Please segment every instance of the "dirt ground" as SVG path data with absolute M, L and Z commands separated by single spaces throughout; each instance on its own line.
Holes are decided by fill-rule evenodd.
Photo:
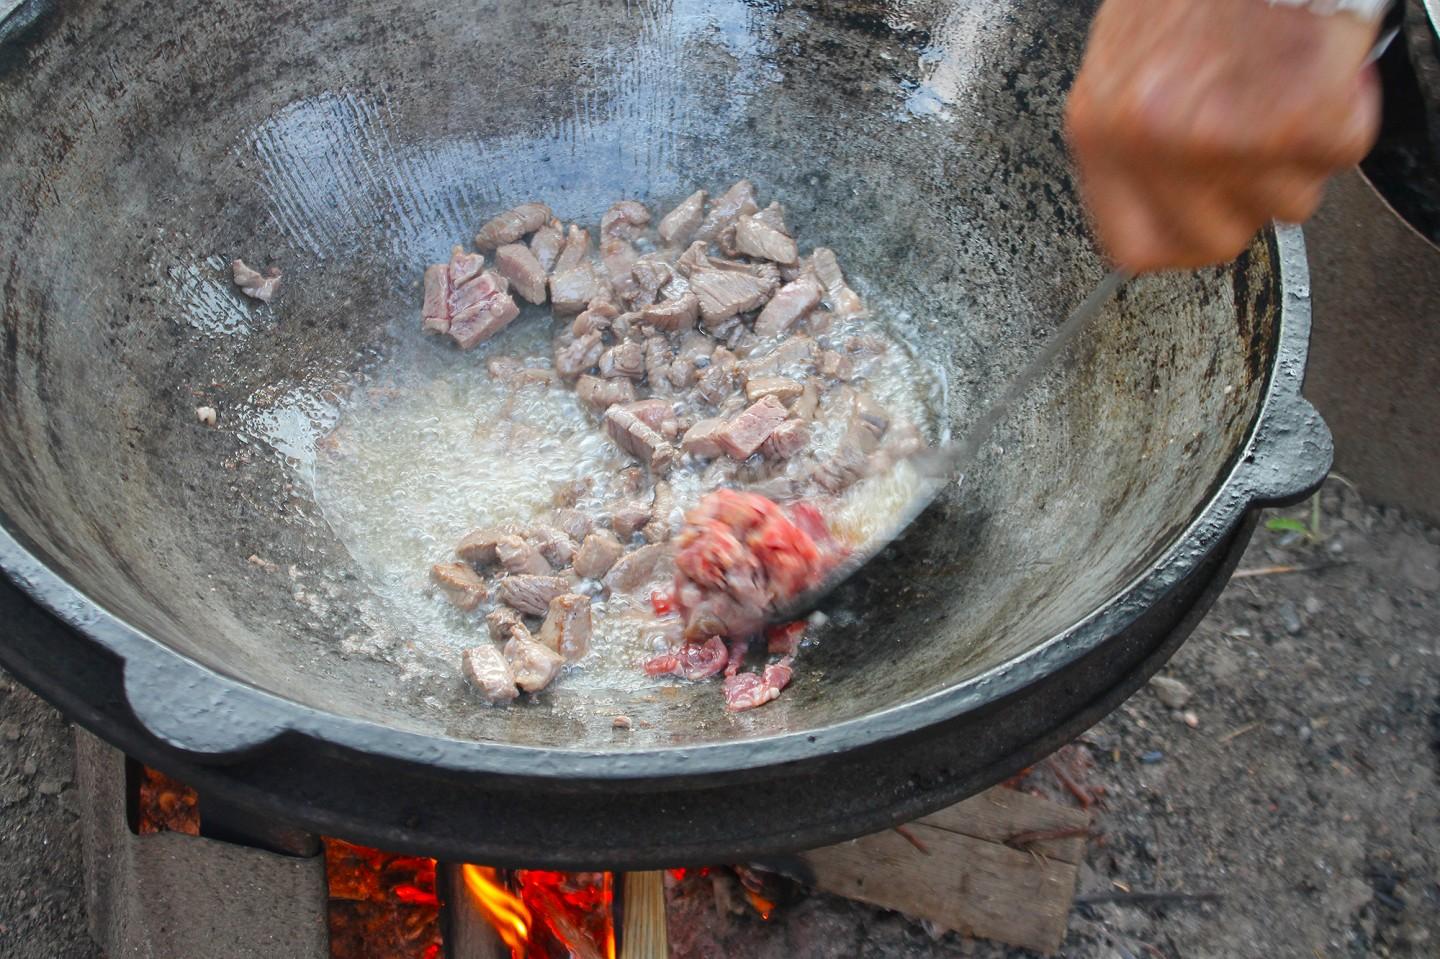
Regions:
M 1321 494 L 1318 525 L 1308 505 L 1286 512 L 1307 530 L 1259 530 L 1241 567 L 1256 574 L 1236 579 L 1164 674 L 1176 684 L 1152 684 L 1081 740 L 1093 760 L 1087 783 L 1105 789 L 1062 956 L 1078 959 L 1429 956 L 1440 954 L 1440 531 L 1365 502 L 1336 480 Z M 99 953 L 85 934 L 68 727 L 55 713 L 14 682 L 0 675 L 0 955 L 12 959 L 90 959 Z M 822 896 L 803 897 L 765 922 L 751 915 L 722 921 L 704 896 L 686 896 L 672 903 L 672 955 L 690 957 L 998 957 L 1026 955 L 927 928 L 902 917 Z M 1181 894 L 1164 904 L 1084 903 L 1084 898 L 1127 891 Z M 1025 785 L 1061 796 L 1043 767 Z

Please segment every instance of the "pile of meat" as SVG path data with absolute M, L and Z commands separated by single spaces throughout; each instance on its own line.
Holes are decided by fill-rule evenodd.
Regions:
M 742 180 L 711 201 L 698 190 L 652 226 L 652 213 L 636 201 L 619 201 L 600 219 L 597 248 L 588 229 L 560 223 L 543 203 L 525 203 L 490 220 L 475 237 L 476 253 L 460 249 L 425 271 L 422 327 L 468 350 L 494 337 L 522 315 L 516 299 L 549 306 L 557 328 L 548 364 L 497 356 L 488 363 L 491 375 L 512 389 L 571 389 L 611 441 L 634 462 L 597 495 L 593 478 L 557 489 L 553 509 L 534 522 L 471 532 L 457 546 L 455 560 L 434 565 L 432 579 L 459 608 L 484 613 L 491 639 L 463 653 L 465 677 L 492 703 L 545 688 L 563 668 L 585 656 L 592 637 L 592 608 L 620 596 L 647 598 L 666 651 L 644 663 L 647 673 L 700 679 L 726 671 L 726 705 L 739 710 L 769 702 L 786 683 L 804 624 L 769 631 L 767 650 L 777 660 L 743 673 L 744 659 L 769 607 L 813 582 L 843 551 L 823 519 L 850 487 L 921 448 L 919 429 L 887 412 L 866 388 L 867 378 L 890 346 L 886 338 L 856 330 L 865 305 L 847 284 L 831 249 L 818 248 L 803 258 L 778 203 L 760 208 L 750 182 Z

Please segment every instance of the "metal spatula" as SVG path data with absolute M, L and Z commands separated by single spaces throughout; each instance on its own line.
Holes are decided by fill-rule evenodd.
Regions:
M 803 616 L 904 532 L 951 481 L 963 482 L 964 474 L 993 430 L 1016 403 L 1045 375 L 1068 345 L 1089 325 L 1129 276 L 1125 271 L 1115 270 L 1106 275 L 1089 295 L 1051 335 L 1040 349 L 960 438 L 919 453 L 908 461 L 921 473 L 921 483 L 916 495 L 897 513 L 894 522 L 882 533 L 871 538 L 864 547 L 850 554 L 816 586 L 776 608 L 768 617 L 770 622 L 787 622 Z

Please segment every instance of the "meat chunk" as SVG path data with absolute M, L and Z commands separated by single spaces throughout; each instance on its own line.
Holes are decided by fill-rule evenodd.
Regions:
M 592 631 L 591 601 L 588 596 L 568 593 L 557 597 L 550 602 L 548 612 L 537 636 L 538 641 L 543 645 L 561 654 L 566 662 L 576 662 L 588 652 Z
M 568 381 L 576 379 L 579 375 L 596 366 L 604 350 L 603 335 L 597 331 L 577 337 L 560 337 L 557 342 L 554 359 L 555 370 L 564 379 Z
M 636 415 L 623 407 L 613 406 L 604 414 L 604 424 L 607 432 L 618 445 L 647 464 L 653 472 L 658 474 L 672 466 L 676 455 L 676 449 L 657 431 L 649 426 Z
M 566 509 L 574 507 L 579 500 L 590 492 L 594 485 L 594 478 L 588 476 L 583 478 L 569 481 L 558 484 L 553 487 L 552 503 L 556 506 Z
M 594 519 L 582 511 L 568 508 L 562 508 L 554 511 L 551 515 L 551 519 L 556 528 L 562 531 L 575 542 L 580 542 L 589 534 L 594 527 Z
M 515 684 L 523 691 L 533 693 L 547 687 L 559 673 L 565 662 L 564 658 L 557 652 L 526 636 L 516 634 L 504 645 L 504 657 L 514 677 Z
M 660 543 L 670 539 L 672 515 L 675 509 L 675 499 L 670 484 L 659 480 L 655 486 L 650 512 L 650 520 L 645 524 L 643 532 L 647 541 L 651 543 Z
M 753 185 L 747 180 L 742 179 L 734 184 L 723 194 L 712 202 L 708 212 L 695 234 L 696 239 L 707 243 L 714 242 L 726 228 L 734 224 L 739 217 L 757 212 L 759 208 L 756 202 Z
M 456 546 L 456 554 L 468 563 L 481 567 L 495 564 L 499 562 L 497 547 L 499 540 L 517 531 L 511 525 L 497 527 L 477 529 L 465 535 Z
M 736 712 L 760 707 L 776 699 L 793 678 L 793 670 L 788 657 L 779 662 L 765 666 L 763 673 L 745 672 L 726 677 L 724 681 L 724 694 L 727 711 Z
M 700 372 L 696 391 L 705 401 L 713 405 L 718 405 L 731 393 L 734 387 L 733 369 L 725 365 L 712 362 L 710 366 Z
M 801 394 L 789 407 L 791 416 L 805 421 L 813 418 L 819 406 L 819 389 L 814 379 L 806 380 Z
M 431 571 L 432 580 L 439 585 L 449 601 L 458 608 L 466 612 L 473 611 L 487 596 L 484 582 L 467 563 L 454 562 L 433 565 Z
M 684 452 L 703 458 L 713 458 L 722 454 L 724 450 L 719 441 L 718 434 L 725 428 L 726 422 L 719 418 L 710 418 L 698 421 L 685 433 L 681 445 Z
M 522 244 L 513 243 L 500 246 L 495 253 L 495 267 L 497 272 L 504 277 L 519 296 L 531 303 L 540 304 L 546 300 L 546 270 L 528 247 Z
M 839 316 L 853 316 L 863 312 L 864 306 L 859 297 L 846 283 L 833 250 L 824 247 L 815 249 L 809 261 L 816 277 L 825 291 L 825 298 L 830 309 Z
M 793 376 L 813 369 L 816 344 L 810 337 L 797 335 L 783 341 L 768 352 L 755 356 L 740 363 L 739 370 L 747 378 L 766 376 Z
M 568 581 L 561 577 L 542 575 L 519 574 L 504 577 L 498 582 L 497 595 L 499 601 L 522 613 L 543 617 L 547 611 L 550 600 L 568 591 Z
M 507 606 L 497 606 L 485 616 L 490 637 L 497 642 L 506 642 L 516 631 L 525 629 L 523 618 L 519 612 Z
M 636 416 L 644 423 L 652 429 L 660 431 L 667 420 L 673 419 L 674 415 L 671 403 L 665 400 L 654 397 L 625 405 L 625 409 Z
M 246 265 L 243 260 L 237 258 L 231 262 L 232 280 L 245 296 L 268 303 L 278 290 L 281 279 L 279 268 L 271 267 L 263 275 Z
M 644 671 L 651 676 L 674 675 L 689 681 L 698 681 L 717 675 L 725 668 L 729 658 L 729 651 L 723 639 L 718 636 L 713 636 L 702 642 L 682 644 L 679 648 L 652 658 L 643 665 Z
M 690 278 L 691 291 L 698 299 L 699 312 L 708 327 L 712 328 L 730 317 L 759 308 L 766 302 L 775 289 L 768 281 L 749 274 L 715 269 L 703 269 L 695 272 Z
M 675 574 L 674 553 L 669 543 L 645 545 L 622 557 L 603 579 L 604 586 L 612 592 L 631 593 L 648 584 L 663 580 L 669 580 Z
M 612 205 L 606 213 L 602 216 L 600 230 L 602 237 L 616 236 L 631 242 L 644 235 L 644 228 L 651 222 L 651 214 L 643 204 L 633 200 L 622 200 Z
M 619 311 L 612 303 L 602 299 L 593 300 L 576 318 L 571 327 L 572 334 L 578 337 L 593 332 L 601 332 L 611 329 Z
M 640 503 L 630 502 L 621 505 L 612 510 L 610 517 L 610 523 L 612 528 L 619 537 L 628 541 L 634 533 L 646 525 L 651 519 L 651 507 Z
M 530 251 L 547 275 L 555 264 L 565 244 L 565 235 L 559 222 L 554 219 L 536 231 L 530 242 Z
M 671 333 L 693 328 L 700 310 L 700 301 L 695 293 L 686 291 L 681 297 L 643 308 L 641 312 L 641 321 L 657 329 Z
M 551 210 L 543 203 L 526 203 L 501 213 L 481 227 L 474 239 L 477 249 L 488 251 L 503 245 L 514 243 L 523 237 L 538 230 L 551 219 Z
M 548 525 L 537 525 L 524 532 L 524 539 L 533 546 L 550 566 L 555 569 L 562 569 L 570 565 L 576 552 L 576 543 L 574 538 L 563 529 Z
M 476 254 L 466 254 L 456 245 L 447 264 L 434 264 L 425 271 L 422 329 L 428 332 L 450 335 L 462 349 L 469 349 L 499 332 L 518 315 L 518 308 L 508 293 L 508 281 L 502 277 L 483 271 L 483 258 Z
M 735 223 L 734 245 L 740 253 L 756 258 L 767 260 L 784 265 L 798 264 L 798 250 L 795 240 L 757 215 L 739 216 Z
M 801 420 L 790 419 L 779 425 L 761 445 L 760 452 L 766 459 L 781 460 L 792 458 L 803 450 L 810 443 L 810 426 Z
M 638 253 L 628 241 L 619 237 L 607 236 L 601 239 L 600 248 L 601 260 L 605 272 L 618 292 L 627 300 L 637 289 L 632 270 L 638 261 Z
M 552 567 L 535 546 L 519 535 L 508 535 L 500 538 L 496 544 L 497 555 L 501 565 L 510 573 L 525 574 L 547 575 L 552 572 Z
M 621 543 L 615 534 L 606 530 L 597 530 L 586 535 L 574 558 L 573 567 L 576 574 L 587 579 L 598 579 L 606 574 L 624 552 Z
M 591 248 L 589 231 L 572 224 L 567 234 L 564 245 L 552 269 L 551 273 L 564 273 L 577 267 L 588 260 Z
M 637 259 L 631 268 L 629 281 L 626 285 L 626 301 L 632 308 L 637 310 L 653 304 L 659 299 L 661 289 L 670 284 L 673 278 L 673 272 L 669 264 L 654 254 L 648 254 Z
M 727 423 L 715 436 L 715 440 L 724 452 L 734 459 L 743 460 L 754 454 L 779 424 L 787 418 L 788 414 L 783 404 L 775 396 L 766 396 Z
M 853 360 L 849 357 L 832 350 L 821 350 L 817 357 L 816 364 L 817 372 L 826 377 L 841 381 L 850 381 L 854 376 L 855 370 Z
M 598 361 L 600 376 L 607 378 L 623 377 L 637 382 L 644 378 L 646 372 L 644 350 L 641 344 L 631 341 L 627 341 L 611 347 L 601 354 Z
M 755 324 L 755 332 L 762 337 L 782 335 L 787 332 L 819 304 L 823 291 L 818 281 L 808 274 L 802 276 L 781 288 L 762 310 Z
M 517 317 L 520 310 L 508 292 L 508 283 L 504 278 L 485 271 L 458 289 L 452 289 L 450 299 L 451 313 L 448 333 L 462 350 L 469 350 L 498 333 Z
M 745 388 L 747 398 L 753 403 L 767 396 L 773 396 L 786 403 L 798 397 L 803 391 L 803 384 L 790 378 L 777 376 L 761 376 L 748 379 Z
M 891 420 L 889 415 L 867 392 L 857 392 L 853 401 L 851 418 L 847 426 L 847 432 L 854 431 L 862 448 L 868 453 L 875 450 L 889 427 Z
M 633 402 L 636 398 L 636 390 L 633 382 L 628 379 L 605 379 L 585 374 L 578 378 L 575 389 L 579 400 L 596 413 L 602 413 L 610 407 L 616 404 Z
M 467 681 L 480 692 L 486 701 L 492 704 L 507 703 L 516 699 L 519 691 L 509 664 L 500 650 L 489 644 L 483 644 L 466 650 L 462 654 L 462 673 Z
M 611 291 L 608 281 L 601 277 L 592 264 L 586 261 L 570 269 L 561 271 L 559 264 L 549 280 L 550 298 L 555 315 L 573 315 L 585 310 L 592 300 L 608 297 Z
M 658 234 L 663 244 L 675 246 L 686 242 L 699 226 L 704 218 L 705 191 L 697 190 L 668 213 L 659 223 Z

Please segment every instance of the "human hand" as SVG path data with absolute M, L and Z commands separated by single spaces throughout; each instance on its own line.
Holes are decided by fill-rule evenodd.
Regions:
M 1301 8 L 1269 5 L 1265 0 L 1106 0 L 1093 23 L 1086 55 L 1068 100 L 1065 129 L 1078 167 L 1082 194 L 1102 243 L 1117 265 L 1138 272 L 1209 265 L 1235 258 L 1269 220 L 1302 222 L 1316 210 L 1329 175 L 1360 162 L 1376 139 L 1380 116 L 1379 80 L 1367 59 L 1379 28 L 1347 14 L 1321 16 Z

